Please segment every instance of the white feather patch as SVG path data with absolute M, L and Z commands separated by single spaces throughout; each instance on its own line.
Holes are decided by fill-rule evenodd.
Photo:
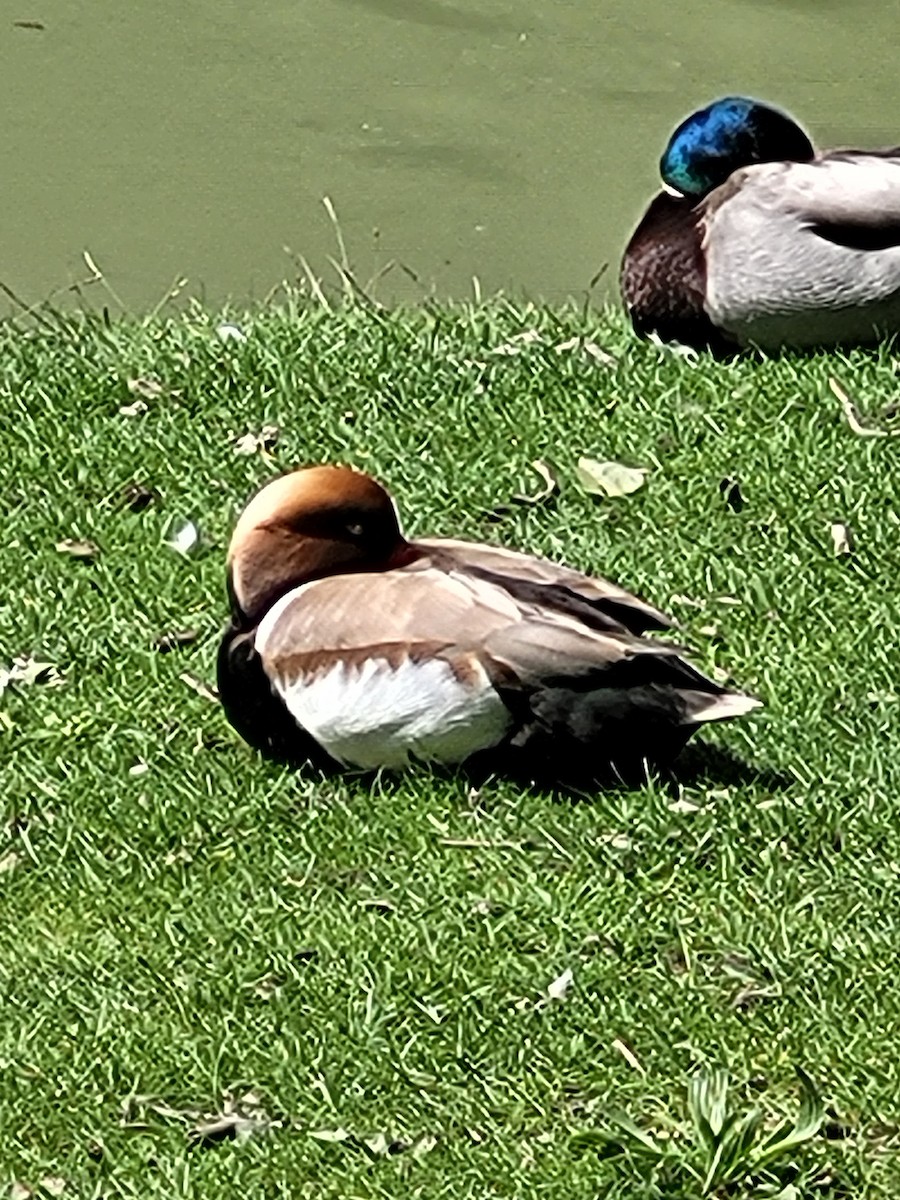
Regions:
M 275 687 L 294 719 L 340 764 L 361 769 L 403 768 L 413 759 L 449 764 L 459 763 L 474 752 L 496 745 L 506 733 L 512 718 L 481 666 L 476 666 L 476 678 L 472 683 L 459 681 L 448 663 L 438 658 L 418 662 L 408 659 L 395 668 L 383 657 L 371 657 L 361 664 L 339 663 L 310 677 L 275 680 Z

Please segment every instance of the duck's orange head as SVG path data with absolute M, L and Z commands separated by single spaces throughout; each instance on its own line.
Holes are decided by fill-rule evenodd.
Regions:
M 227 558 L 229 591 L 234 615 L 242 624 L 256 624 L 268 608 L 294 587 L 325 576 L 388 569 L 403 562 L 409 547 L 400 529 L 396 507 L 388 492 L 372 478 L 348 467 L 317 466 L 298 470 L 271 481 L 248 502 L 233 531 Z

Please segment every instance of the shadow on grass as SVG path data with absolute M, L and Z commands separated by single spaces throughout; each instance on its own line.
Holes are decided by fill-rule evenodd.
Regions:
M 748 762 L 724 746 L 705 742 L 699 738 L 685 749 L 663 778 L 682 786 L 701 786 L 706 783 L 728 786 L 758 786 L 770 791 L 784 791 L 796 784 L 796 780 L 791 776 L 760 764 Z
M 559 800 L 591 801 L 603 794 L 640 788 L 652 780 L 661 787 L 675 792 L 684 787 L 719 786 L 756 786 L 772 792 L 787 790 L 797 782 L 792 777 L 759 764 L 748 762 L 725 747 L 696 739 L 668 764 L 648 767 L 643 762 L 582 774 L 573 773 L 563 765 L 544 764 L 537 769 L 515 757 L 498 759 L 496 753 L 473 758 L 459 770 L 476 786 L 483 786 L 493 780 L 508 779 L 525 788 L 548 792 Z
M 647 768 L 644 763 L 609 768 L 587 774 L 574 774 L 558 763 L 526 761 L 518 754 L 491 751 L 475 756 L 457 768 L 426 764 L 396 771 L 345 771 L 326 761 L 314 763 L 307 758 L 287 759 L 283 756 L 260 754 L 261 760 L 309 780 L 357 782 L 391 791 L 408 788 L 411 777 L 426 774 L 441 780 L 462 779 L 475 789 L 508 783 L 530 792 L 542 792 L 557 800 L 589 802 L 603 795 L 640 788 L 653 781 L 661 788 L 677 793 L 681 788 L 724 787 L 759 787 L 770 792 L 785 791 L 797 783 L 793 777 L 760 764 L 746 761 L 724 746 L 696 739 L 670 763 Z M 226 738 L 212 740 L 209 748 L 222 753 L 230 747 Z

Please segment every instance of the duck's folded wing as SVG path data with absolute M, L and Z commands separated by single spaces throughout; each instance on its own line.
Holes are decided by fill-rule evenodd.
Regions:
M 649 630 L 671 628 L 672 622 L 665 614 L 621 588 L 599 577 L 593 577 L 546 560 L 494 546 L 450 539 L 424 539 L 415 544 L 446 571 L 485 581 L 507 591 L 520 602 L 545 607 L 570 616 L 595 629 L 636 634 Z
M 270 678 L 296 681 L 328 670 L 337 662 L 362 664 L 374 658 L 393 666 L 439 658 L 449 663 L 459 678 L 486 675 L 513 710 L 522 704 L 534 711 L 541 698 L 561 689 L 565 695 L 604 692 L 610 697 L 666 694 L 685 723 L 734 715 L 756 705 L 742 697 L 721 707 L 727 691 L 686 662 L 675 647 L 624 632 L 598 630 L 555 608 L 520 603 L 515 596 L 486 579 L 421 565 L 418 569 L 331 577 L 302 586 L 277 603 L 259 626 L 255 644 Z
M 477 650 L 496 630 L 524 619 L 518 605 L 502 591 L 482 581 L 454 579 L 442 571 L 430 567 L 413 571 L 397 570 L 380 573 L 333 576 L 301 586 L 273 606 L 258 628 L 255 646 L 268 670 L 280 675 L 312 672 L 340 657 L 347 661 L 364 656 L 380 656 L 391 660 L 442 654 L 455 650 L 465 654 Z
M 895 149 L 877 153 L 833 152 L 812 163 L 770 164 L 752 168 L 754 185 L 772 190 L 772 204 L 781 211 L 790 210 L 818 235 L 828 241 L 857 250 L 882 250 L 900 246 L 900 155 Z

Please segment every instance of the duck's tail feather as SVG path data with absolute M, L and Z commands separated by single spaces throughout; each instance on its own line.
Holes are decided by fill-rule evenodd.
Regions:
M 758 699 L 739 693 L 724 692 L 718 695 L 697 691 L 685 691 L 680 694 L 686 705 L 686 711 L 683 723 L 692 725 L 737 718 L 763 706 L 763 702 Z

